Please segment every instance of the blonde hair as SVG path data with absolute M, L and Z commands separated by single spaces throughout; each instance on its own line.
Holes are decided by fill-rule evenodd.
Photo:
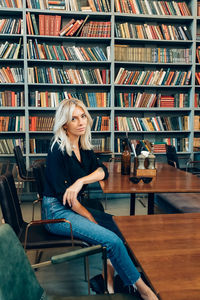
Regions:
M 72 116 L 75 108 L 78 107 L 82 108 L 88 120 L 85 133 L 84 135 L 80 137 L 80 144 L 82 149 L 86 150 L 90 150 L 92 149 L 91 140 L 91 130 L 92 122 L 93 122 L 91 117 L 87 110 L 87 109 L 83 102 L 75 98 L 70 98 L 72 99 L 65 99 L 61 102 L 57 108 L 57 110 L 55 116 L 53 132 L 54 132 L 53 142 L 51 147 L 51 151 L 56 142 L 58 143 L 61 150 L 63 153 L 66 149 L 67 154 L 71 156 L 72 154 L 72 149 L 70 141 L 63 127 L 64 125 L 69 123 L 72 119 Z

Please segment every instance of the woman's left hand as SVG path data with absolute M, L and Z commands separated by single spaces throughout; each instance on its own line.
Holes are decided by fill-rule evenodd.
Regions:
M 63 204 L 64 206 L 67 202 L 71 208 L 72 207 L 74 202 L 77 201 L 77 196 L 79 192 L 82 188 L 83 187 L 83 183 L 79 178 L 77 181 L 68 188 L 66 190 L 63 196 Z

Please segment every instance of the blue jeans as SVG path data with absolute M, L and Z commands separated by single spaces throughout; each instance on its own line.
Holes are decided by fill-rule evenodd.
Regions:
M 112 220 L 112 216 L 108 214 L 101 212 L 96 213 L 94 209 L 89 209 L 96 220 L 98 224 L 93 223 L 86 218 L 76 213 L 72 210 L 67 208 L 60 203 L 56 198 L 43 196 L 42 205 L 42 219 L 51 219 L 64 218 L 70 221 L 72 225 L 73 234 L 74 238 L 77 238 L 85 241 L 93 245 L 101 244 L 107 248 L 107 255 L 111 262 L 113 266 L 123 281 L 125 285 L 132 285 L 140 278 L 140 274 L 137 270 L 129 256 L 125 246 L 121 238 L 116 234 L 120 234 L 116 226 Z M 70 228 L 69 224 L 65 223 L 57 223 L 45 225 L 48 231 L 54 234 L 66 236 L 70 236 Z M 105 226 L 111 229 L 110 230 L 104 227 Z M 105 219 L 105 225 L 104 222 L 104 217 Z M 115 231 L 116 233 L 112 232 Z

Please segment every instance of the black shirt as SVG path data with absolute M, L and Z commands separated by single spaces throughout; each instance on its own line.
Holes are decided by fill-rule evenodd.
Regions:
M 53 147 L 52 152 L 49 148 L 46 164 L 45 175 L 45 181 L 44 196 L 54 197 L 58 199 L 58 200 L 62 202 L 62 199 L 67 187 L 71 186 L 76 180 L 82 177 L 86 176 L 95 171 L 99 167 L 103 168 L 105 175 L 104 179 L 108 178 L 108 172 L 106 167 L 102 163 L 96 156 L 93 150 L 84 150 L 80 149 L 81 162 L 80 163 L 73 151 L 70 157 L 64 150 L 64 154 L 59 148 L 58 142 Z M 85 184 L 79 193 L 79 197 L 85 189 L 86 185 Z

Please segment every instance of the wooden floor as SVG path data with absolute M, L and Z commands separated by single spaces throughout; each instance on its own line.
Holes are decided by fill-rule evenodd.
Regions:
M 84 271 L 82 258 L 74 261 L 60 265 L 53 266 L 42 268 L 36 271 L 36 275 L 40 283 L 45 290 L 49 294 L 54 294 L 63 296 L 78 295 L 86 295 L 88 292 L 87 288 L 87 284 L 84 279 Z M 110 213 L 114 215 L 129 215 L 130 205 L 130 200 L 126 198 L 122 198 L 120 199 L 108 199 L 106 212 Z M 101 273 L 101 260 L 100 255 L 95 255 L 90 258 L 90 278 L 96 275 Z M 26 221 L 31 221 L 31 203 L 22 203 L 23 216 Z M 142 202 L 136 200 L 136 214 L 146 214 L 146 207 L 144 207 L 146 200 L 145 198 L 141 198 Z M 43 255 L 42 260 L 48 259 L 51 255 L 58 254 L 64 252 L 63 249 L 55 249 L 53 250 L 45 250 Z M 35 251 L 29 251 L 28 256 L 31 262 L 33 262 Z M 40 218 L 40 212 L 39 207 L 36 211 L 35 219 Z

